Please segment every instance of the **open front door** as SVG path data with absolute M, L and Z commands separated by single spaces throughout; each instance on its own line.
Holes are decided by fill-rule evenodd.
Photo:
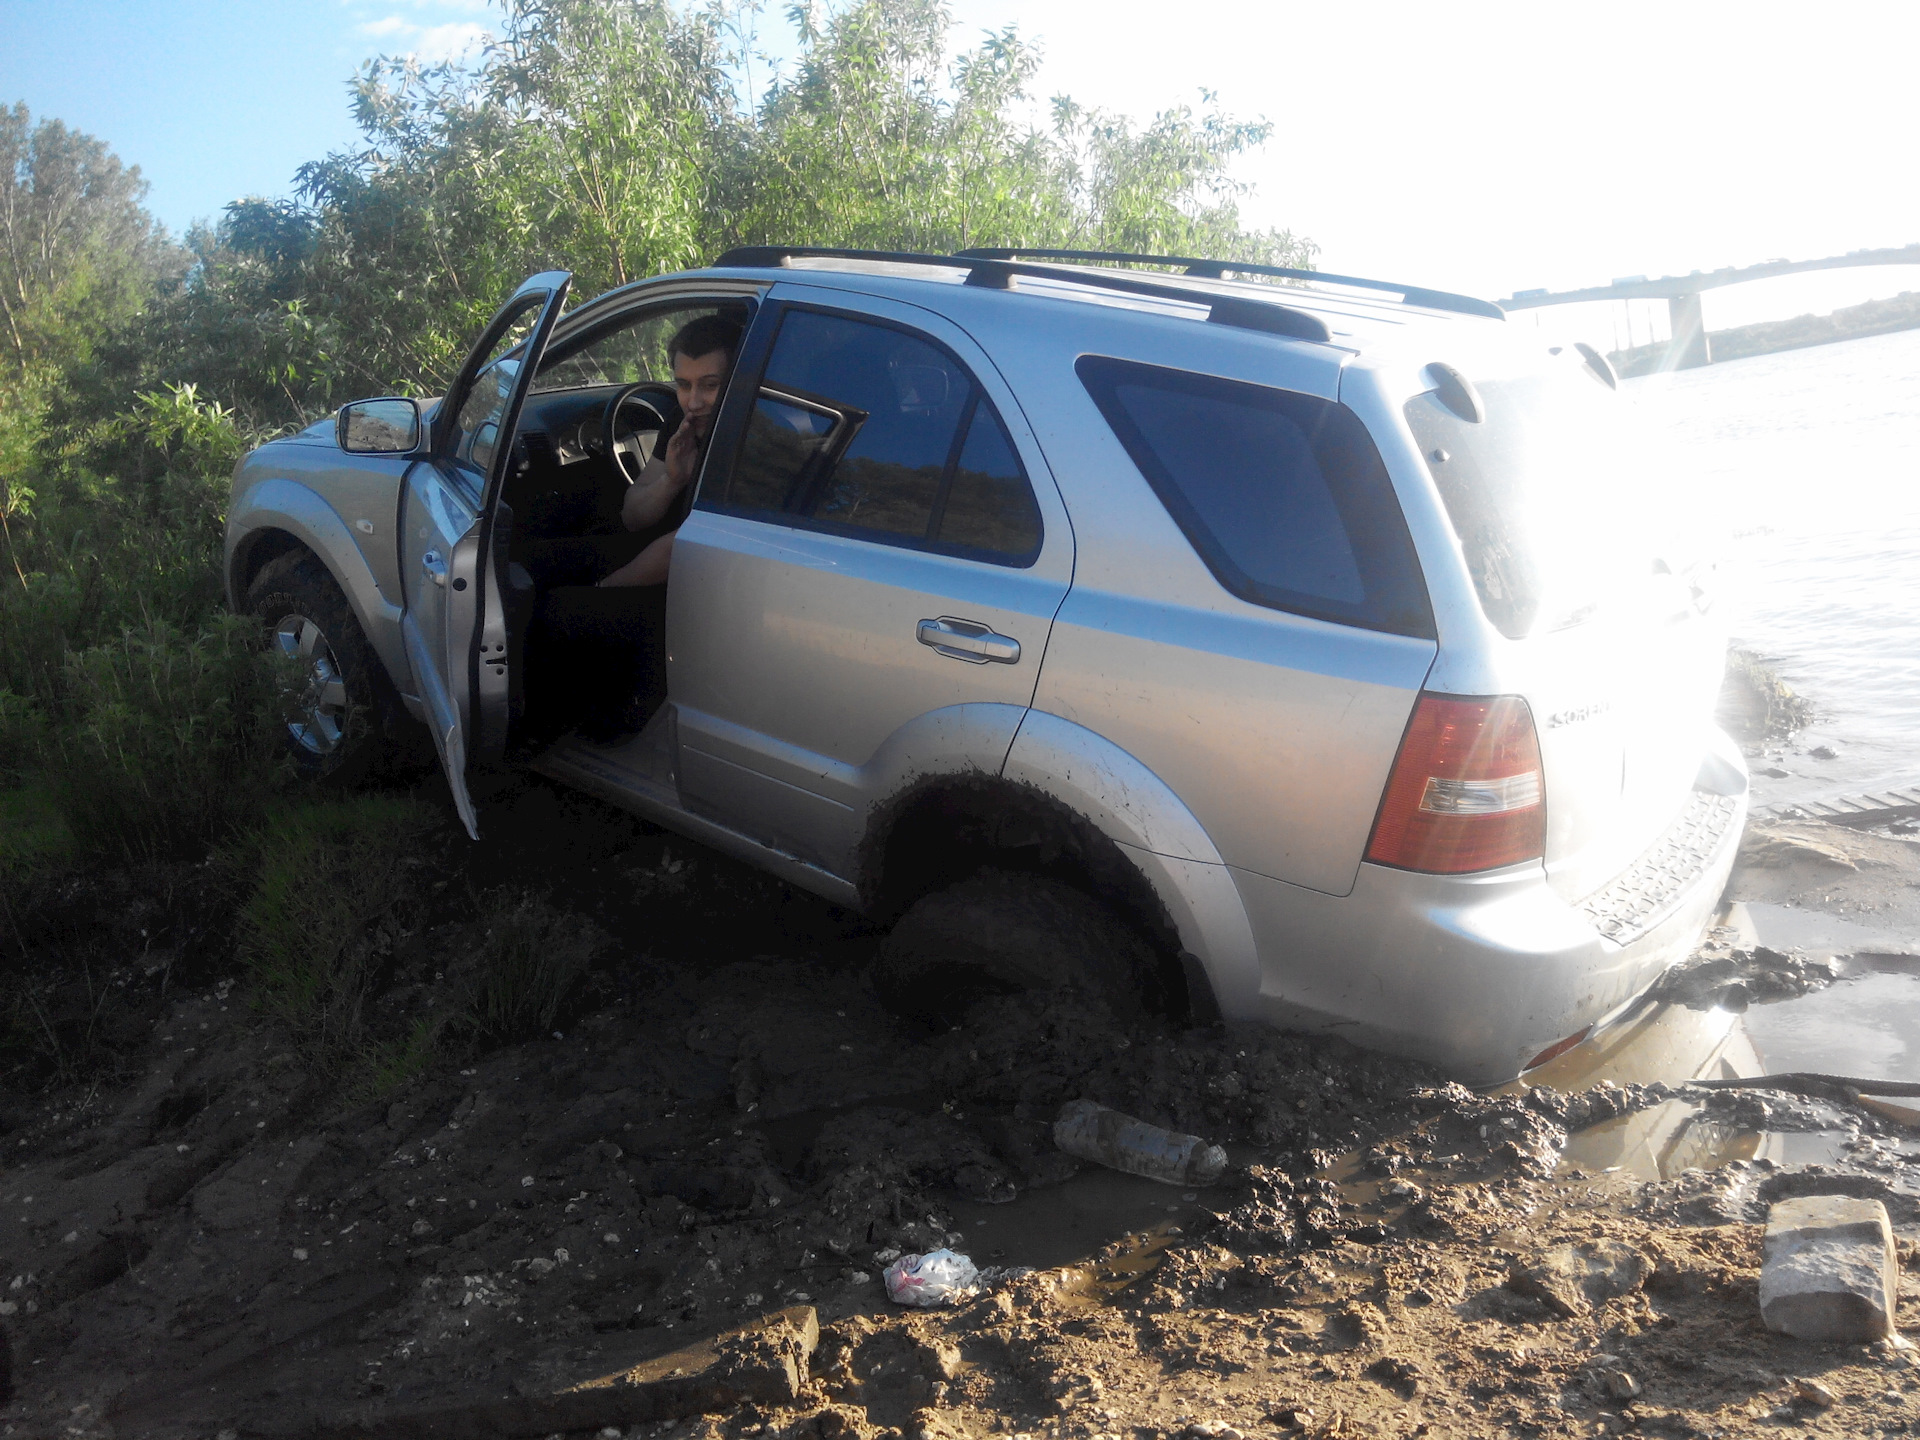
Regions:
M 401 573 L 406 597 L 402 628 L 410 665 L 458 811 L 471 836 L 478 838 L 477 819 L 467 784 L 470 763 L 497 757 L 504 747 L 508 720 L 507 630 L 500 577 L 503 567 L 492 552 L 498 495 L 514 454 L 513 440 L 521 407 L 568 291 L 571 275 L 557 271 L 534 275 L 521 286 L 486 328 L 434 417 L 429 454 L 407 472 L 401 541 Z

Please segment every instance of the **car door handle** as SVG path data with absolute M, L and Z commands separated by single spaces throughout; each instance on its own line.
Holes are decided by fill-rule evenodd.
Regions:
M 1016 639 L 996 633 L 988 626 L 955 617 L 941 617 L 937 619 L 923 619 L 918 622 L 917 637 L 920 643 L 947 657 L 978 664 L 989 661 L 1008 664 L 1018 663 L 1022 647 Z
M 432 579 L 435 584 L 444 587 L 447 583 L 447 570 L 446 563 L 437 551 L 429 550 L 422 555 L 423 570 Z

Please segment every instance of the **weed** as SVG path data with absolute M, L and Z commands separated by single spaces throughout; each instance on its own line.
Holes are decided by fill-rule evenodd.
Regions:
M 365 1042 L 352 1061 L 346 1087 L 349 1100 L 357 1102 L 369 1102 L 388 1098 L 426 1073 L 435 1060 L 450 1017 L 443 1013 L 418 1018 L 405 1036 L 395 1040 Z
M 284 810 L 220 857 L 230 874 L 252 877 L 251 891 L 238 916 L 238 954 L 252 981 L 254 1004 L 289 1029 L 297 1046 L 320 1073 L 336 1077 L 363 1058 L 367 1044 L 364 1011 L 381 966 L 399 932 L 399 910 L 409 891 L 409 873 L 434 815 L 428 807 L 403 797 L 367 795 Z
M 262 651 L 251 620 L 220 615 L 194 634 L 157 620 L 112 642 L 67 655 L 65 664 L 69 722 L 48 734 L 43 750 L 45 767 L 77 851 L 87 857 L 126 861 L 192 858 L 261 816 L 283 763 L 273 709 L 281 683 L 277 658 Z
M 511 1043 L 551 1032 L 573 987 L 608 938 L 586 918 L 558 909 L 545 895 L 499 891 L 485 898 L 481 919 L 483 930 L 465 1015 L 466 1026 L 483 1042 Z
M 42 784 L 0 790 L 0 885 L 6 885 L 30 871 L 53 865 L 67 858 L 72 843 L 54 791 Z

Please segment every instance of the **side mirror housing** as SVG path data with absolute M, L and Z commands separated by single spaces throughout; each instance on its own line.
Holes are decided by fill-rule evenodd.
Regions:
M 337 436 L 340 448 L 347 453 L 394 454 L 410 452 L 419 446 L 422 428 L 420 406 L 414 399 L 403 397 L 383 397 L 352 402 L 338 411 Z

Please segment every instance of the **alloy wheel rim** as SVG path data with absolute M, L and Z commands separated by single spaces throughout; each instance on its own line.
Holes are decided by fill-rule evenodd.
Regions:
M 301 666 L 303 680 L 297 692 L 291 685 L 286 692 L 288 700 L 287 731 L 297 745 L 312 755 L 325 756 L 337 749 L 345 732 L 349 705 L 344 672 L 318 623 L 297 613 L 284 616 L 275 627 L 272 641 L 280 654 Z

